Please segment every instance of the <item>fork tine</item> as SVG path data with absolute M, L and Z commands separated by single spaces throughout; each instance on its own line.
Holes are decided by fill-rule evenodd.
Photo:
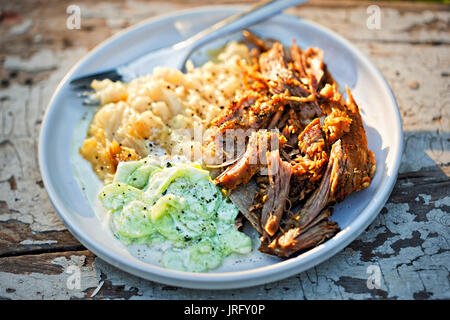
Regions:
M 102 80 L 107 78 L 112 80 L 113 81 L 118 81 L 122 79 L 122 76 L 115 70 L 112 69 L 105 71 L 91 74 L 80 77 L 74 79 L 69 83 L 72 85 L 78 90 L 83 90 L 90 89 L 90 85 L 93 80 Z
M 100 102 L 98 98 L 93 96 L 93 92 L 91 89 L 90 91 L 86 91 L 77 93 L 76 96 L 79 98 L 83 99 L 82 102 L 83 105 L 88 106 L 97 106 L 101 103 Z
M 80 92 L 88 91 L 92 91 L 92 89 L 90 85 L 91 84 L 86 81 L 86 84 L 79 85 L 75 86 L 75 85 L 72 86 L 72 90 L 77 91 L 82 91 Z

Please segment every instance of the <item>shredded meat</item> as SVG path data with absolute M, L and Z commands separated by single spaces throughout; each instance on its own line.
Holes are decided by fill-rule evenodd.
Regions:
M 242 152 L 234 151 L 235 162 L 222 168 L 215 180 L 216 184 L 228 190 L 230 199 L 261 236 L 260 251 L 282 257 L 288 257 L 326 241 L 339 231 L 338 225 L 330 220 L 333 204 L 344 200 L 348 195 L 368 187 L 374 175 L 376 166 L 373 152 L 368 147 L 366 135 L 358 107 L 349 89 L 347 89 L 348 101 L 344 101 L 337 89 L 337 85 L 324 63 L 322 50 L 315 48 L 300 49 L 295 42 L 290 48 L 284 48 L 280 42 L 259 39 L 256 35 L 245 32 L 246 41 L 253 45 L 252 54 L 255 63 L 244 71 L 247 92 L 228 105 L 218 117 L 212 121 L 204 147 L 214 155 L 230 155 L 218 137 L 224 137 L 228 129 L 253 129 L 252 133 L 245 141 Z M 275 145 L 269 141 L 277 141 Z
M 301 73 L 294 67 L 294 63 L 290 62 L 284 51 L 283 47 L 279 42 L 275 42 L 271 49 L 261 54 L 259 60 L 260 69 L 263 78 L 267 79 L 267 84 L 271 93 L 274 94 L 278 94 L 287 93 L 294 97 L 300 98 L 305 97 L 314 96 L 315 91 L 308 89 L 304 82 L 310 82 L 309 80 L 301 78 Z M 322 111 L 316 101 L 304 101 L 295 99 L 291 99 L 290 103 L 302 119 L 309 119 L 313 117 L 322 115 Z
M 290 179 L 292 172 L 292 166 L 287 162 L 281 160 L 279 150 L 275 150 L 267 153 L 267 157 L 269 181 L 270 184 L 266 199 L 262 209 L 261 222 L 265 232 L 270 236 L 274 235 L 278 229 L 285 208 L 285 204 L 288 197 L 290 184 Z
M 304 248 L 304 244 L 301 236 L 311 225 L 317 223 L 316 219 L 322 211 L 328 205 L 335 202 L 335 195 L 339 186 L 339 183 L 343 176 L 345 163 L 345 159 L 340 140 L 333 145 L 326 172 L 318 188 L 308 199 L 299 212 L 290 217 L 286 222 L 289 231 L 285 233 L 281 233 L 269 244 L 264 244 L 266 254 L 272 251 L 278 255 L 288 256 Z M 327 225 L 322 223 L 323 231 L 328 230 Z M 335 227 L 329 230 L 337 230 Z
M 352 193 L 368 187 L 375 173 L 376 167 L 374 154 L 368 147 L 367 139 L 359 109 L 349 89 L 347 89 L 349 99 L 346 105 L 349 111 L 349 115 L 352 120 L 352 123 L 349 131 L 344 134 L 342 138 L 344 150 L 349 156 L 347 161 L 346 176 L 348 179 L 344 180 L 344 192 L 342 195 L 342 199 Z
M 307 81 L 309 84 L 311 92 L 316 96 L 320 84 L 323 78 L 325 73 L 323 59 L 323 51 L 318 48 L 309 48 L 303 52 L 297 45 L 295 41 L 291 47 L 290 52 L 293 61 L 293 65 L 295 69 L 301 76 L 303 81 Z
M 280 257 L 288 257 L 305 249 L 316 246 L 335 235 L 340 230 L 336 223 L 328 220 L 328 211 L 324 211 L 327 213 L 322 216 L 324 218 L 320 222 L 316 223 L 301 233 L 299 229 L 290 229 L 285 233 L 283 237 L 275 239 L 272 243 L 268 244 L 263 242 L 259 249 L 262 252 L 269 254 L 276 255 Z
M 319 186 L 308 199 L 300 211 L 296 214 L 289 218 L 286 224 L 290 227 L 304 228 L 329 204 L 335 202 L 337 191 L 342 180 L 345 167 L 345 162 L 346 160 L 340 139 L 333 145 L 331 152 L 329 161 L 323 178 Z
M 241 159 L 221 173 L 215 180 L 216 183 L 229 189 L 233 189 L 240 184 L 244 183 L 245 184 L 249 182 L 251 178 L 255 175 L 261 166 L 267 164 L 265 153 L 270 150 L 274 146 L 278 147 L 280 142 L 278 134 L 263 130 L 252 132 L 245 152 Z
M 259 62 L 261 74 L 268 79 L 267 83 L 270 89 L 273 94 L 280 94 L 286 92 L 286 89 L 292 96 L 306 97 L 311 93 L 304 87 L 299 78 L 294 71 L 288 68 L 288 62 L 282 45 L 278 42 L 276 42 L 271 49 L 261 54 Z
M 302 200 L 312 191 L 316 188 L 322 177 L 328 161 L 328 157 L 327 144 L 325 140 L 325 136 L 320 125 L 320 120 L 316 117 L 298 136 L 298 149 L 293 149 L 298 151 L 297 155 L 291 162 L 293 166 L 293 185 L 289 196 L 297 201 Z
M 249 211 L 249 208 L 253 205 L 256 195 L 258 191 L 258 187 L 253 180 L 246 184 L 242 184 L 236 187 L 229 195 L 230 200 L 237 206 L 240 211 L 245 217 L 260 234 L 263 234 L 263 230 L 261 227 L 260 217 L 253 212 Z

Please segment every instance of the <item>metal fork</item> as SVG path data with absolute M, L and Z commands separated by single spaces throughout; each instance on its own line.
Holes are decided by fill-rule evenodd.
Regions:
M 213 40 L 225 35 L 250 26 L 271 17 L 292 6 L 300 4 L 308 0 L 266 0 L 253 7 L 248 11 L 234 15 L 217 23 L 210 27 L 185 40 L 174 45 L 153 51 L 135 60 L 119 66 L 113 69 L 87 75 L 74 79 L 70 82 L 75 89 L 85 90 L 90 88 L 91 82 L 95 79 L 99 80 L 108 78 L 114 81 L 121 81 L 128 82 L 135 78 L 152 73 L 153 69 L 157 66 L 170 67 L 183 70 L 187 60 L 193 51 L 203 45 Z

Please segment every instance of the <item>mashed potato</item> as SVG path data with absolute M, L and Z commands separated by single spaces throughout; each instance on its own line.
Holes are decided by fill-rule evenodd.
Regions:
M 201 142 L 198 138 L 194 139 L 194 128 L 206 129 L 209 122 L 236 96 L 243 91 L 243 69 L 241 65 L 247 63 L 250 59 L 247 46 L 232 41 L 221 52 L 215 62 L 210 61 L 202 66 L 195 68 L 188 62 L 186 73 L 170 68 L 156 68 L 153 74 L 135 79 L 129 83 L 113 82 L 111 80 L 93 81 L 92 87 L 101 106 L 90 125 L 87 138 L 80 149 L 82 156 L 90 162 L 99 178 L 107 182 L 112 179 L 119 161 L 123 161 L 139 159 L 157 151 L 180 155 L 186 149 L 191 149 L 191 154 L 201 151 Z

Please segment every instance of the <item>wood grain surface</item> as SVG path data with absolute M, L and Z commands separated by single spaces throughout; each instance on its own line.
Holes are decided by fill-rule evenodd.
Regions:
M 150 282 L 128 274 L 103 261 L 84 248 L 62 224 L 49 201 L 40 176 L 37 158 L 38 135 L 44 111 L 58 83 L 69 69 L 92 48 L 115 33 L 148 17 L 188 8 L 219 3 L 205 0 L 175 1 L 98 1 L 76 0 L 72 3 L 81 7 L 81 30 L 69 30 L 66 26 L 68 2 L 54 0 L 0 1 L 0 212 L 0 299 L 450 299 L 449 273 L 450 265 L 450 128 L 449 124 L 450 104 L 450 57 L 449 6 L 431 3 L 343 1 L 311 1 L 286 12 L 317 22 L 335 31 L 352 42 L 372 60 L 389 82 L 400 106 L 405 136 L 405 146 L 399 177 L 390 199 L 379 215 L 363 234 L 337 255 L 312 269 L 281 281 L 247 289 L 217 291 L 184 289 Z M 367 7 L 374 4 L 381 8 L 381 28 L 373 31 L 367 28 Z M 71 265 L 81 269 L 80 286 L 71 286 Z M 379 270 L 381 277 L 380 286 L 370 286 L 371 270 Z M 222 1 L 221 3 L 232 5 L 243 1 Z

